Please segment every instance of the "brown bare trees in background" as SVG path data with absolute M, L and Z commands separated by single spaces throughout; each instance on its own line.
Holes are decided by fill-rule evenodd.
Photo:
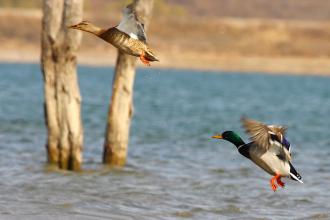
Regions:
M 48 135 L 46 147 L 47 151 L 48 163 L 55 164 L 61 169 L 80 170 L 82 161 L 83 134 L 83 130 L 81 118 L 81 98 L 77 80 L 76 67 L 76 53 L 81 41 L 81 32 L 69 30 L 67 26 L 78 22 L 82 20 L 83 8 L 83 0 L 43 0 L 43 7 L 42 32 L 42 44 L 41 65 L 44 82 L 44 111 Z
M 111 102 L 109 107 L 107 123 L 104 146 L 103 161 L 106 164 L 120 166 L 125 165 L 126 161 L 129 138 L 129 134 L 131 119 L 133 112 L 133 88 L 135 76 L 135 72 L 136 58 L 129 55 L 118 52 L 114 77 L 113 84 Z M 133 0 L 134 7 L 141 22 L 147 27 L 150 19 L 153 7 L 153 0 Z
M 60 169 L 80 170 L 82 163 L 83 133 L 83 129 L 81 117 L 81 98 L 77 80 L 76 65 L 76 53 L 81 41 L 81 32 L 68 29 L 67 26 L 80 22 L 82 19 L 83 5 L 83 0 L 43 0 L 43 7 L 42 32 L 42 45 L 41 64 L 44 80 L 44 109 L 48 135 L 46 147 L 47 149 L 47 156 L 49 164 L 56 164 Z M 104 146 L 103 161 L 105 164 L 121 166 L 126 164 L 127 151 L 131 118 L 133 113 L 133 89 L 135 74 L 136 58 L 118 51 L 118 53 L 113 83 L 111 102 L 109 107 Z M 139 18 L 147 27 L 151 16 L 154 0 L 134 0 L 133 4 Z

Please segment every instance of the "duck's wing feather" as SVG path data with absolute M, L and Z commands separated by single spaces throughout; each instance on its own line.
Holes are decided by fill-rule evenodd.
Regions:
M 282 142 L 284 147 L 290 152 L 291 152 L 291 146 L 289 141 L 284 137 L 283 136 L 283 141 Z
M 146 42 L 146 34 L 144 28 L 144 24 L 139 21 L 135 11 L 133 8 L 133 4 L 129 4 L 123 11 L 123 18 L 116 28 L 123 32 L 127 34 L 131 37 L 138 40 L 145 42 Z
M 258 146 L 264 150 L 269 150 L 272 145 L 273 145 L 271 140 L 277 140 L 280 145 L 284 136 L 286 128 L 285 128 L 281 126 L 277 126 L 271 125 L 269 126 L 258 121 L 250 119 L 244 117 L 241 119 L 242 123 L 242 124 L 246 131 L 250 136 L 250 139 L 255 142 Z

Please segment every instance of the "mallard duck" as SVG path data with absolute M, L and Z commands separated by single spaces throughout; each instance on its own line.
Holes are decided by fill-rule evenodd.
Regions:
M 86 21 L 83 21 L 75 25 L 69 26 L 69 28 L 80 30 L 91 33 L 99 37 L 107 42 L 111 44 L 121 51 L 130 55 L 140 57 L 140 60 L 146 65 L 150 66 L 150 61 L 159 61 L 152 50 L 148 46 L 146 42 L 146 34 L 144 29 L 144 25 L 138 19 L 136 13 L 133 8 L 132 4 L 126 7 L 123 11 L 123 18 L 121 22 L 116 26 L 110 28 L 106 30 L 96 26 L 90 22 Z
M 252 142 L 246 144 L 239 135 L 232 131 L 226 131 L 221 134 L 216 135 L 211 137 L 213 138 L 226 140 L 234 144 L 237 148 L 239 153 L 249 159 L 269 174 L 273 176 L 270 180 L 270 184 L 273 191 L 277 191 L 276 181 L 279 186 L 283 187 L 286 185 L 281 181 L 281 177 L 288 177 L 303 184 L 300 175 L 293 166 L 291 162 L 291 149 L 290 144 L 285 137 L 286 128 L 282 126 L 268 125 L 262 123 L 251 119 L 243 118 L 241 120 L 244 128 L 249 135 Z

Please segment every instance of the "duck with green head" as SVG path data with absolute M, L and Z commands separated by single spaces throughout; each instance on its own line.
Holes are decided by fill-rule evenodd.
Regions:
M 144 24 L 139 21 L 132 3 L 124 9 L 123 14 L 124 15 L 122 20 L 117 26 L 106 29 L 101 28 L 87 21 L 83 21 L 75 25 L 69 26 L 69 28 L 84 31 L 93 34 L 111 44 L 121 51 L 125 53 L 130 55 L 139 57 L 142 62 L 146 65 L 150 66 L 150 62 L 155 61 L 159 61 L 152 50 L 151 50 L 147 44 L 146 35 L 144 28 Z
M 284 136 L 287 129 L 281 126 L 267 125 L 260 122 L 242 117 L 242 124 L 246 131 L 251 137 L 252 142 L 246 144 L 239 135 L 232 131 L 226 131 L 221 134 L 213 136 L 212 138 L 223 139 L 230 142 L 236 146 L 238 150 L 238 152 L 253 162 L 258 166 L 268 173 L 273 176 L 270 181 L 270 184 L 273 191 L 277 190 L 276 182 L 279 186 L 284 187 L 285 184 L 281 181 L 281 177 L 288 177 L 303 184 L 300 174 L 296 171 L 291 162 L 291 151 L 290 144 Z

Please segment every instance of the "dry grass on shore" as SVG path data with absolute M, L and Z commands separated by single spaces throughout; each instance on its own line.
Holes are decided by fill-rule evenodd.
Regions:
M 168 17 L 154 17 L 148 32 L 149 38 L 149 43 L 158 53 L 161 59 L 160 63 L 153 65 L 162 67 L 203 69 L 239 71 L 257 71 L 303 73 L 316 73 L 325 74 L 330 73 L 330 22 L 318 22 L 271 20 L 220 18 L 188 18 L 184 16 L 178 18 Z M 0 60 L 7 61 L 23 61 L 38 62 L 39 56 L 41 10 L 5 10 L 1 9 L 0 14 L 0 39 L 2 43 L 0 50 Z M 79 59 L 82 63 L 100 65 L 110 65 L 114 63 L 115 51 L 113 47 L 88 34 L 85 34 L 80 52 Z M 116 24 L 120 17 L 116 15 L 110 22 L 87 12 L 86 18 L 101 26 L 106 27 Z

